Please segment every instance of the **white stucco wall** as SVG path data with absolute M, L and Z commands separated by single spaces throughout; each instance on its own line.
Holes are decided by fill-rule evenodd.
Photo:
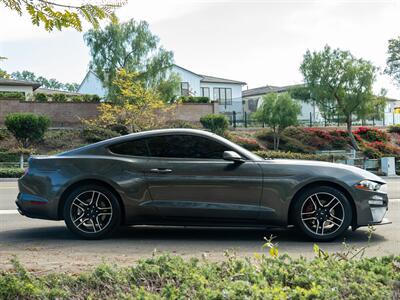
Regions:
M 222 113 L 231 113 L 235 111 L 237 115 L 237 119 L 241 119 L 243 114 L 242 91 L 242 86 L 239 84 L 214 83 L 201 82 L 200 86 L 203 87 L 208 87 L 210 90 L 210 96 L 211 100 L 217 100 L 215 99 L 214 98 L 214 94 L 213 89 L 216 88 L 230 88 L 232 91 L 232 105 L 227 105 L 225 108 L 225 105 L 219 105 L 219 111 Z
M 189 87 L 190 95 L 195 96 L 201 96 L 200 87 L 200 81 L 202 77 L 198 75 L 188 71 L 175 65 L 172 68 L 171 72 L 177 73 L 181 78 L 181 82 L 187 82 L 189 83 Z
M 84 94 L 97 95 L 103 99 L 106 95 L 107 91 L 106 90 L 103 86 L 101 81 L 100 80 L 94 73 L 90 72 L 86 75 L 86 76 L 78 89 L 78 92 Z
M 7 86 L 4 85 L 0 86 L 0 92 L 21 92 L 26 94 L 24 95 L 28 98 L 32 96 L 33 92 L 33 87 L 31 86 Z

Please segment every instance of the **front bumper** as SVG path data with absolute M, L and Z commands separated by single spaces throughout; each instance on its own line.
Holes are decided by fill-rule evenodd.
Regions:
M 392 223 L 385 217 L 388 210 L 389 199 L 387 193 L 380 192 L 364 191 L 357 190 L 356 202 L 357 210 L 357 222 L 356 227 L 372 225 L 384 225 Z

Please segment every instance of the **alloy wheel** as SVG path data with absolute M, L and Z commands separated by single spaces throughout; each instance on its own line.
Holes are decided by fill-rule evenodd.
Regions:
M 70 217 L 72 222 L 76 229 L 85 233 L 98 233 L 106 229 L 112 220 L 113 210 L 110 199 L 104 194 L 95 190 L 91 190 L 89 191 L 84 191 L 74 198 L 70 207 Z
M 344 208 L 340 200 L 335 196 L 326 192 L 320 192 L 310 195 L 303 203 L 301 209 L 301 220 L 306 229 L 312 233 L 321 236 L 333 234 L 341 228 L 346 217 Z

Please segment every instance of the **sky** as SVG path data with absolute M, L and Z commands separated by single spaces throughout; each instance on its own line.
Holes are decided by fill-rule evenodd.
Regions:
M 302 76 L 298 69 L 306 50 L 322 50 L 325 44 L 350 51 L 353 55 L 369 60 L 380 69 L 374 89 L 378 93 L 382 87 L 388 90 L 388 96 L 400 99 L 400 87 L 396 87 L 388 76 L 382 74 L 386 62 L 388 40 L 400 36 L 400 0 L 334 0 L 168 0 L 129 0 L 128 4 L 116 12 L 122 22 L 130 19 L 147 20 L 153 33 L 159 36 L 161 45 L 174 52 L 175 63 L 196 73 L 243 81 L 248 84 L 243 89 L 269 85 L 279 86 L 302 83 Z M 29 70 L 39 75 L 65 82 L 81 82 L 88 69 L 90 59 L 89 50 L 83 39 L 83 33 L 68 29 L 48 33 L 43 28 L 32 25 L 26 13 L 21 16 L 0 5 L 0 55 L 9 58 L 0 64 L 0 68 L 9 72 Z

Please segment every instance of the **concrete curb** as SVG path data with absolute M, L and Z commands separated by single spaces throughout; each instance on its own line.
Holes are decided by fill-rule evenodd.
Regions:
M 0 178 L 0 182 L 17 182 L 18 180 L 18 178 Z

